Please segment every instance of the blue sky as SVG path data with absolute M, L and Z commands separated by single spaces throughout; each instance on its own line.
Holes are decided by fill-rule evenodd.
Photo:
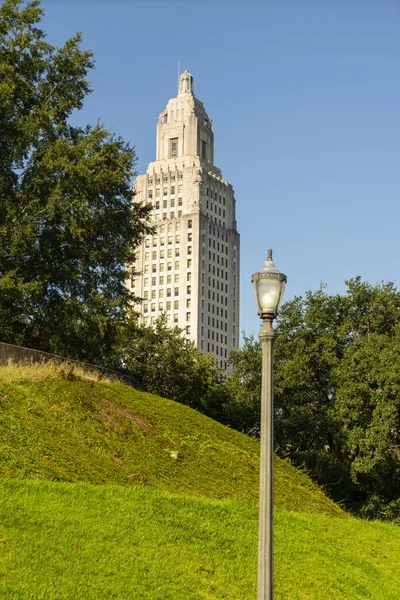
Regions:
M 238 229 L 241 235 L 241 327 L 249 334 L 258 332 L 259 324 L 249 277 L 263 265 L 269 247 L 273 247 L 276 264 L 288 277 L 286 301 L 326 282 L 328 293 L 344 293 L 344 280 L 358 275 L 371 283 L 400 280 L 400 0 L 141 0 L 46 0 L 44 25 L 50 43 L 60 45 L 78 30 L 84 31 L 83 47 L 93 49 L 97 66 L 90 76 L 94 90 L 75 119 L 81 123 L 101 121 L 136 147 L 140 174 L 155 157 L 155 137 L 157 117 L 171 97 L 176 96 L 177 64 L 193 73 L 196 93 L 213 121 L 215 133 L 215 162 L 236 191 Z

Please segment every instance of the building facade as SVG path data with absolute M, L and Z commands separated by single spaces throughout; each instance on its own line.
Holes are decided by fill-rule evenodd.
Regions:
M 136 306 L 142 322 L 150 325 L 164 312 L 169 325 L 184 328 L 185 335 L 194 341 L 199 351 L 213 353 L 220 368 L 225 369 L 229 352 L 238 346 L 239 332 L 239 287 L 240 241 L 236 223 L 234 190 L 223 178 L 221 172 L 214 164 L 214 133 L 211 120 L 208 116 L 202 103 L 194 96 L 192 75 L 186 71 L 180 76 L 177 97 L 169 100 L 166 109 L 159 115 L 157 127 L 156 160 L 149 164 L 146 174 L 140 175 L 135 180 L 135 201 L 152 204 L 151 222 L 155 229 L 154 234 L 146 236 L 137 251 L 134 271 L 138 274 L 130 283 L 136 296 L 144 300 Z

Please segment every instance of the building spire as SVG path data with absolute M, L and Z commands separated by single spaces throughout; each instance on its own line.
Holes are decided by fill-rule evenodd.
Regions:
M 186 70 L 180 75 L 179 80 L 178 95 L 186 93 L 191 93 L 189 94 L 194 95 L 193 76 Z

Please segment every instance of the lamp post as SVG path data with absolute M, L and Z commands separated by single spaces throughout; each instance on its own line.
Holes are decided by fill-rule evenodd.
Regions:
M 259 310 L 258 314 L 264 322 L 259 334 L 262 350 L 262 379 L 261 402 L 260 476 L 259 507 L 258 570 L 258 591 L 257 600 L 273 600 L 273 594 L 273 349 L 276 333 L 272 326 L 273 319 L 277 316 L 278 307 L 282 299 L 287 278 L 275 266 L 272 256 L 272 250 L 269 249 L 267 258 L 261 270 L 252 276 L 253 289 Z

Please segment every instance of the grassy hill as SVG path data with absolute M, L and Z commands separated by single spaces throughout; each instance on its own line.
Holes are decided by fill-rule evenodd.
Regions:
M 41 367 L 20 368 L 16 367 L 0 367 L 0 429 L 3 433 L 0 445 L 0 476 L 75 482 L 80 481 L 101 484 L 145 485 L 181 494 L 218 498 L 236 496 L 257 500 L 258 493 L 259 443 L 204 416 L 189 408 L 171 401 L 135 390 L 123 384 L 109 381 L 97 381 L 86 374 L 74 374 L 69 368 Z M 303 473 L 277 457 L 275 464 L 276 505 L 290 510 L 325 513 L 329 515 L 346 517 L 345 513 L 322 493 L 320 489 Z
M 0 367 L 0 597 L 12 600 L 120 600 L 255 599 L 256 589 L 258 443 L 203 416 L 190 409 L 110 381 L 97 381 L 86 374 L 72 374 L 68 367 L 22 368 Z M 283 461 L 275 460 L 276 487 L 275 548 L 276 600 L 312 600 L 351 599 L 398 600 L 400 586 L 399 556 L 400 528 L 351 519 L 336 506 L 304 475 Z

